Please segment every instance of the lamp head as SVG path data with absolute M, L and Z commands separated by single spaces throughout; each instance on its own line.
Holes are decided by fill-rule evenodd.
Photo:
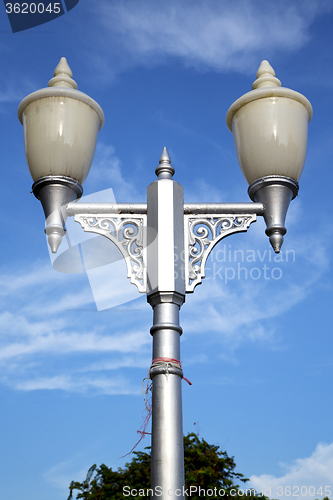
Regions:
M 306 156 L 308 124 L 312 116 L 312 108 L 310 102 L 301 94 L 290 89 L 281 87 L 281 82 L 275 76 L 275 72 L 267 61 L 262 61 L 257 73 L 257 78 L 252 86 L 252 90 L 235 101 L 229 109 L 226 118 L 228 127 L 233 133 L 238 160 L 244 176 L 249 184 L 249 195 L 253 201 L 263 202 L 264 206 L 264 216 L 267 227 L 266 232 L 276 253 L 279 253 L 286 230 L 284 226 L 286 215 L 290 201 L 298 194 L 298 182 L 304 166 Z
M 23 99 L 18 108 L 18 116 L 23 126 L 26 158 L 31 175 L 34 181 L 33 190 L 35 195 L 42 203 L 47 223 L 46 232 L 52 250 L 55 254 L 65 232 L 65 221 L 60 214 L 61 204 L 65 204 L 76 199 L 82 195 L 82 185 L 88 174 L 92 163 L 96 145 L 98 131 L 102 128 L 104 121 L 104 115 L 102 109 L 95 101 L 85 94 L 77 90 L 77 84 L 72 78 L 72 72 L 63 56 L 54 72 L 54 77 L 49 81 L 48 86 L 29 95 Z

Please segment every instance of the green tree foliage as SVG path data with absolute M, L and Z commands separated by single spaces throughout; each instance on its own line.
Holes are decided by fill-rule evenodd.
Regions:
M 238 481 L 245 482 L 249 480 L 242 475 L 244 474 L 233 472 L 236 465 L 233 458 L 230 458 L 225 451 L 220 451 L 218 446 L 210 445 L 203 439 L 199 440 L 198 435 L 191 433 L 184 438 L 184 452 L 185 480 L 186 488 L 190 488 L 191 485 L 199 486 L 206 490 L 215 488 L 219 489 L 223 488 L 228 492 L 232 488 L 239 488 Z
M 253 491 L 251 493 L 244 485 L 240 487 L 239 482 L 245 483 L 249 480 L 241 474 L 234 471 L 236 465 L 233 458 L 229 457 L 225 451 L 221 451 L 218 446 L 208 444 L 204 439 L 200 439 L 195 433 L 189 433 L 184 439 L 185 473 L 185 486 L 188 496 L 193 500 L 203 500 L 202 491 L 213 490 L 214 494 L 208 493 L 211 499 L 221 499 L 221 489 L 224 490 L 223 498 L 227 500 L 243 500 L 248 497 L 254 500 L 267 500 L 267 498 Z M 143 452 L 134 452 L 134 457 L 130 463 L 126 463 L 124 469 L 120 468 L 115 471 L 103 464 L 99 467 L 93 465 L 89 470 L 86 478 L 82 483 L 73 481 L 70 486 L 70 494 L 67 500 L 72 500 L 74 491 L 77 490 L 76 499 L 93 500 L 123 500 L 134 496 L 124 496 L 124 491 L 136 490 L 135 499 L 148 498 L 147 491 L 150 487 L 150 454 Z M 202 488 L 200 497 L 198 488 Z M 127 486 L 127 490 L 122 489 Z

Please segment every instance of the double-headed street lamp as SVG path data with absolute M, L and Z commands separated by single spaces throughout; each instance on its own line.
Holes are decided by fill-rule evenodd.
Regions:
M 233 133 L 238 158 L 243 174 L 250 185 L 248 191 L 252 203 L 192 204 L 183 203 L 183 187 L 173 180 L 174 170 L 166 148 L 164 148 L 156 171 L 157 179 L 147 188 L 147 203 L 129 204 L 91 203 L 77 202 L 83 193 L 82 185 L 89 172 L 93 159 L 98 133 L 104 123 L 104 115 L 100 106 L 91 98 L 78 90 L 66 60 L 62 57 L 47 87 L 29 95 L 19 104 L 18 115 L 23 125 L 26 157 L 34 183 L 32 188 L 35 195 L 42 203 L 46 220 L 46 232 L 52 252 L 56 253 L 66 231 L 65 224 L 67 217 L 73 216 L 85 231 L 105 236 L 117 246 L 126 261 L 128 277 L 146 297 L 153 309 L 153 325 L 150 332 L 153 337 L 153 359 L 150 371 L 152 382 L 152 444 L 151 479 L 152 497 L 167 499 L 184 498 L 184 470 L 181 383 L 183 375 L 180 359 L 180 338 L 182 330 L 179 324 L 179 311 L 185 300 L 186 293 L 191 293 L 205 276 L 205 263 L 213 247 L 223 238 L 233 233 L 246 231 L 257 215 L 263 216 L 266 223 L 266 231 L 275 252 L 279 254 L 285 232 L 285 219 L 290 201 L 297 195 L 299 179 L 305 162 L 308 124 L 312 116 L 312 105 L 303 95 L 282 86 L 267 60 L 261 63 L 251 90 L 234 102 L 227 112 L 227 125 Z

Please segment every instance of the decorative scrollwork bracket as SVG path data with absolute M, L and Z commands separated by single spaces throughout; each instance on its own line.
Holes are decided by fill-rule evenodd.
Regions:
M 184 214 L 185 244 L 185 265 L 186 287 L 186 292 L 189 293 L 193 292 L 195 287 L 200 284 L 205 276 L 205 265 L 208 257 L 213 248 L 220 240 L 233 233 L 244 232 L 248 229 L 251 223 L 256 221 L 256 214 L 228 214 L 224 215 L 210 214 L 188 215 Z
M 131 283 L 137 286 L 140 293 L 147 293 L 147 218 L 146 214 L 98 214 L 81 213 L 74 216 L 74 220 L 80 223 L 85 232 L 95 233 L 104 236 L 114 243 L 122 254 L 126 262 L 127 268 L 127 277 L 130 278 Z
M 69 215 L 74 215 L 74 220 L 80 223 L 84 231 L 104 236 L 115 244 L 126 261 L 127 271 L 127 276 L 141 293 L 148 293 L 147 248 L 148 244 L 147 207 L 142 204 L 133 205 L 109 205 L 111 210 L 102 204 L 94 206 L 79 203 L 68 207 Z M 184 205 L 184 265 L 185 293 L 192 293 L 205 276 L 205 267 L 208 256 L 217 243 L 222 239 L 234 233 L 247 231 L 251 223 L 256 221 L 257 214 L 261 215 L 262 207 L 251 204 L 247 207 L 241 204 L 229 205 L 230 212 L 226 213 L 227 205 Z

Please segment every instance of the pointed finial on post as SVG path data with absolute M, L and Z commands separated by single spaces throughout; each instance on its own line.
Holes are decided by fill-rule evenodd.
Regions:
M 175 172 L 174 168 L 171 164 L 171 160 L 166 147 L 164 147 L 161 155 L 159 160 L 159 164 L 155 171 L 156 174 L 159 179 L 171 179 Z
M 281 87 L 281 81 L 275 77 L 275 71 L 267 60 L 263 60 L 261 63 L 256 75 L 257 79 L 252 85 L 252 91 L 258 88 L 269 87 Z
M 72 78 L 72 72 L 69 66 L 65 57 L 62 57 L 54 72 L 54 77 L 49 81 L 48 86 L 51 87 L 63 87 L 77 89 L 77 84 Z

